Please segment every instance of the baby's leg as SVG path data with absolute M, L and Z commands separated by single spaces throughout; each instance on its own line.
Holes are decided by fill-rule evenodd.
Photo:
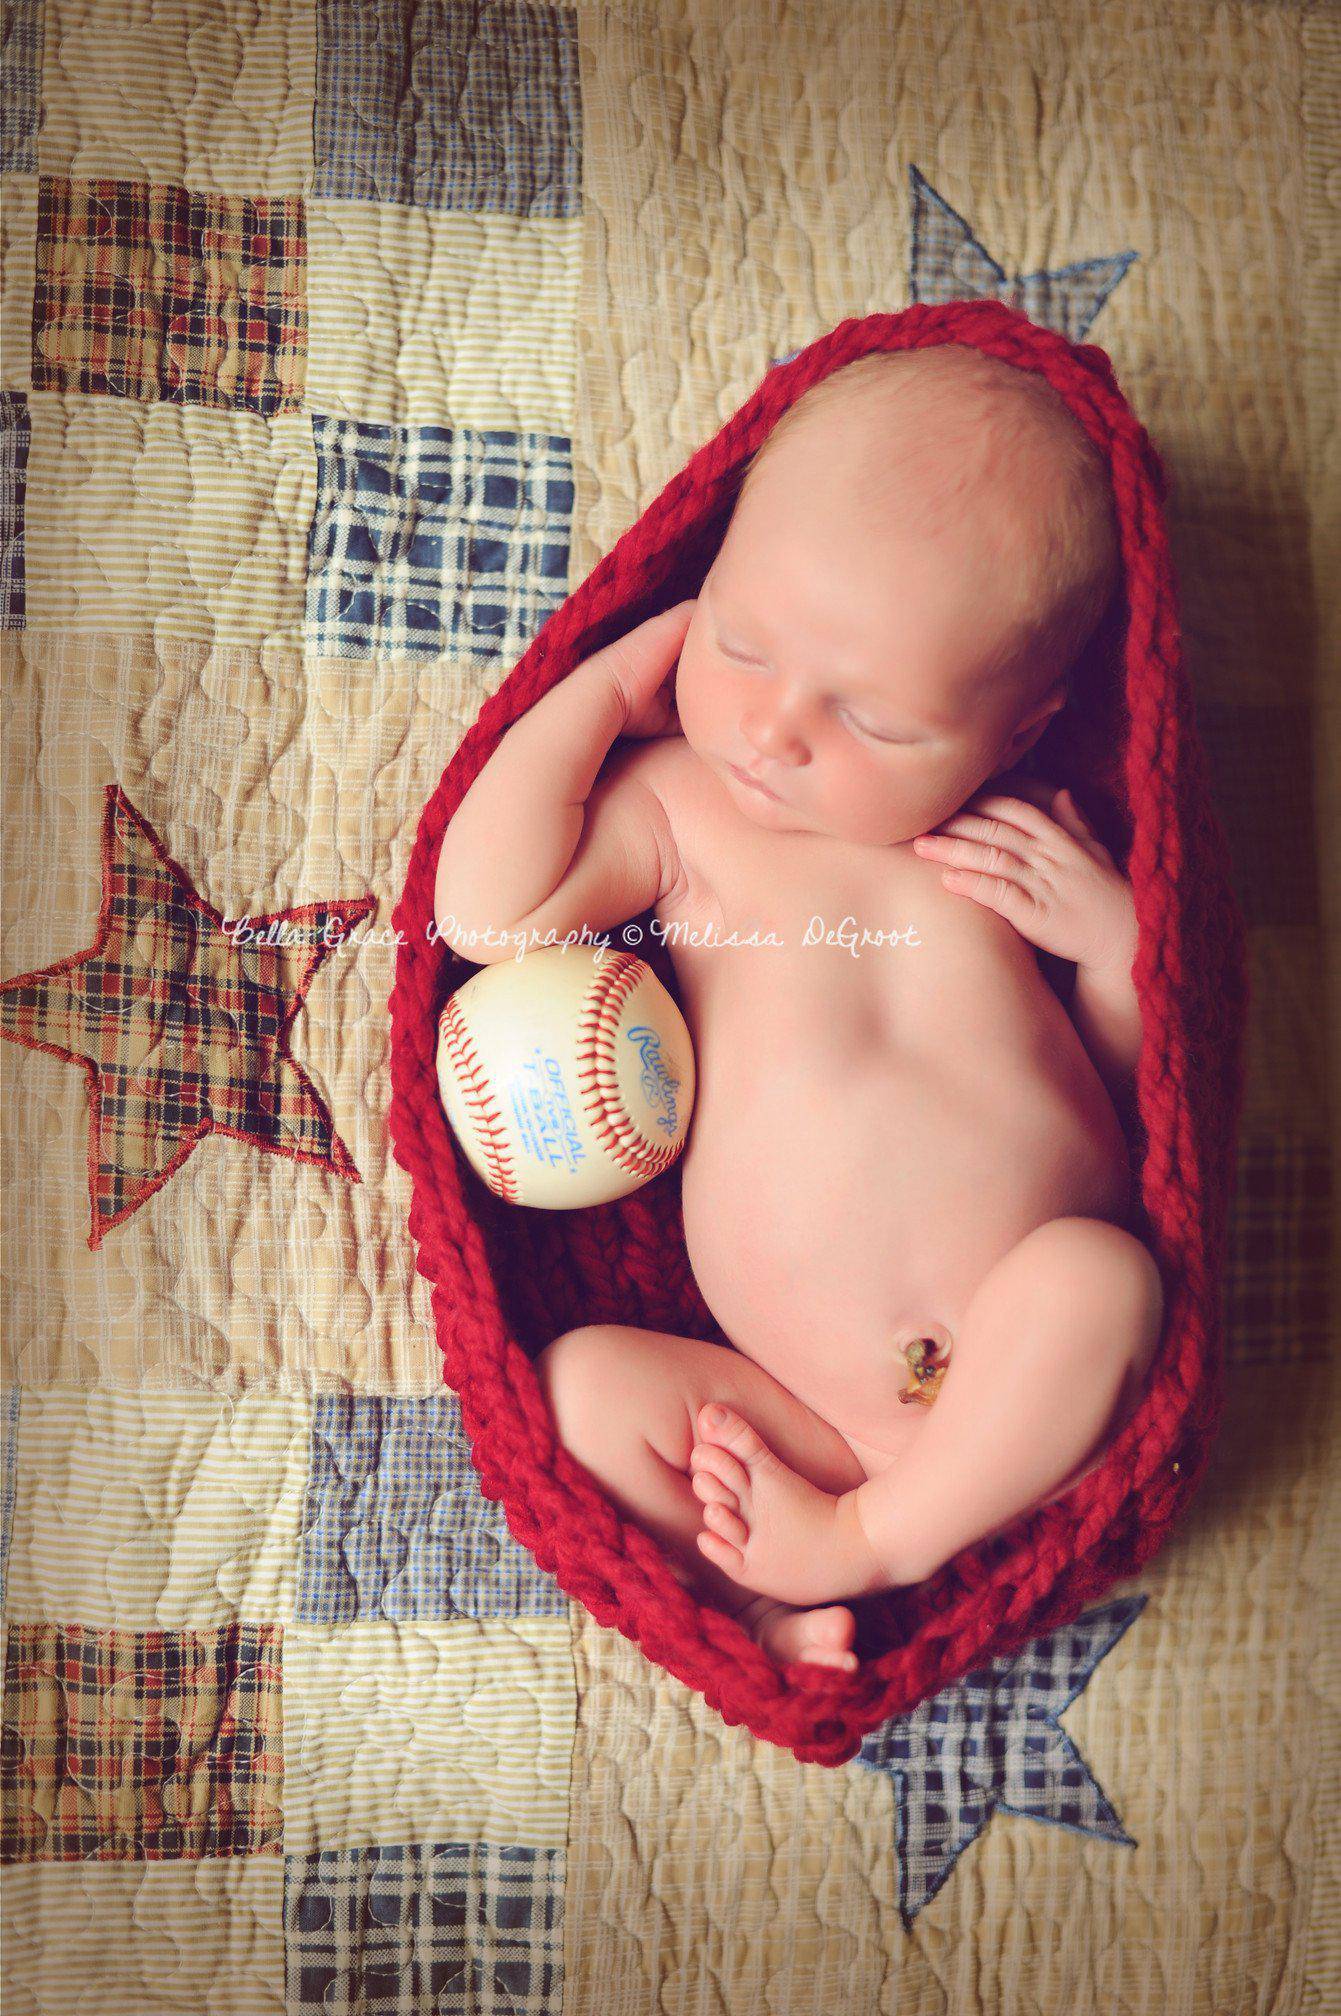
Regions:
M 679 1578 L 699 1598 L 737 1617 L 774 1656 L 849 1668 L 857 1664 L 850 1650 L 856 1627 L 851 1611 L 839 1606 L 804 1610 L 753 1594 L 707 1561 L 695 1544 L 705 1511 L 688 1474 L 700 1408 L 719 1399 L 747 1414 L 793 1469 L 820 1489 L 838 1496 L 863 1482 L 865 1471 L 842 1435 L 754 1361 L 725 1346 L 628 1325 L 598 1324 L 564 1332 L 540 1353 L 535 1366 L 561 1441 L 625 1513 L 664 1546 Z
M 1041 1502 L 1064 1494 L 1094 1462 L 1131 1409 L 1161 1335 L 1163 1292 L 1154 1257 L 1130 1233 L 1104 1221 L 1070 1216 L 1040 1225 L 999 1261 L 976 1290 L 954 1343 L 946 1375 L 916 1439 L 895 1464 L 868 1479 L 856 1496 L 858 1519 L 894 1583 L 913 1583 L 931 1575 L 961 1549 L 995 1533 Z

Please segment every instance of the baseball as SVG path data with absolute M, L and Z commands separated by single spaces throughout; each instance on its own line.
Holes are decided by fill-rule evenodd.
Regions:
M 471 1165 L 495 1194 L 517 1204 L 555 1210 L 599 1204 L 631 1193 L 672 1165 L 683 1148 L 695 1094 L 695 1065 L 689 1032 L 676 1002 L 643 959 L 612 946 L 568 945 L 527 950 L 520 959 L 485 966 L 455 992 L 438 1017 L 437 1069 L 442 1106 Z

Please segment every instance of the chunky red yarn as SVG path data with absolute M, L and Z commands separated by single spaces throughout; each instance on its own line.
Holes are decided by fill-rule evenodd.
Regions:
M 1104 350 L 1070 341 L 995 300 L 971 300 L 849 319 L 770 372 L 743 406 L 690 460 L 548 621 L 464 738 L 423 812 L 394 922 L 399 935 L 391 1008 L 393 1152 L 412 1180 L 409 1222 L 431 1297 L 446 1382 L 456 1391 L 484 1495 L 502 1503 L 510 1530 L 567 1592 L 705 1698 L 726 1719 L 819 1764 L 838 1765 L 857 1753 L 862 1735 L 986 1662 L 1062 1625 L 1155 1553 L 1199 1481 L 1223 1404 L 1221 1273 L 1242 1093 L 1247 986 L 1244 933 L 1182 663 L 1175 589 L 1161 504 L 1168 490 L 1161 460 L 1124 399 Z M 720 541 L 745 462 L 803 390 L 863 353 L 949 343 L 966 344 L 1047 378 L 1109 460 L 1120 528 L 1126 595 L 1078 670 L 1075 698 L 1036 746 L 1038 773 L 1071 787 L 1133 885 L 1140 937 L 1134 969 L 1143 1022 L 1133 1154 L 1139 1167 L 1139 1230 L 1159 1262 L 1166 1292 L 1166 1330 L 1141 1403 L 1098 1469 L 1065 1496 L 957 1556 L 929 1581 L 857 1604 L 862 1665 L 854 1676 L 770 1658 L 729 1617 L 689 1596 L 657 1543 L 628 1521 L 557 1439 L 531 1360 L 551 1337 L 580 1323 L 616 1320 L 724 1341 L 699 1294 L 685 1255 L 678 1168 L 619 1203 L 564 1214 L 527 1211 L 495 1200 L 460 1157 L 440 1104 L 435 1075 L 436 1018 L 446 998 L 474 969 L 432 938 L 435 863 L 446 824 L 506 728 L 595 648 L 698 589 Z M 640 951 L 675 992 L 666 949 L 645 935 Z

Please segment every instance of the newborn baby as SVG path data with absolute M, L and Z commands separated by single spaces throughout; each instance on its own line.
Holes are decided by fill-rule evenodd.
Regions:
M 1131 1231 L 1131 1169 L 1122 1123 L 1140 1040 L 1132 892 L 1072 800 L 1017 769 L 1067 695 L 1067 673 L 1119 583 L 1115 517 L 1105 462 L 1045 381 L 961 345 L 866 357 L 833 373 L 788 410 L 748 469 L 723 541 L 697 598 L 652 618 L 575 669 L 507 732 L 449 824 L 438 865 L 435 913 L 446 938 L 477 964 L 581 930 L 608 933 L 649 907 L 664 930 L 697 1060 L 696 1108 L 682 1161 L 684 1233 L 695 1278 L 731 1347 L 620 1324 L 592 1324 L 554 1338 L 536 1365 L 560 1438 L 631 1518 L 662 1542 L 689 1588 L 735 1615 L 774 1656 L 852 1670 L 855 1619 L 845 1600 L 914 1581 L 1088 1474 L 1133 1406 L 1162 1329 L 1163 1299 L 1156 1262 Z M 1076 967 L 1069 1014 L 1039 965 L 1040 953 Z M 941 1376 L 912 1384 L 917 1341 Z

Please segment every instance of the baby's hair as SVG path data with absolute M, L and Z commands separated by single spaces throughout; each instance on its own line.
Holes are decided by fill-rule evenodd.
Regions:
M 799 427 L 824 420 L 863 401 L 881 414 L 913 392 L 937 448 L 963 446 L 963 455 L 934 454 L 918 471 L 928 482 L 918 490 L 918 528 L 931 534 L 954 518 L 986 473 L 1009 487 L 1013 480 L 1029 510 L 1017 548 L 1026 558 L 1034 608 L 1048 610 L 1042 642 L 1033 634 L 1029 656 L 1050 678 L 1070 669 L 1107 611 L 1121 576 L 1116 513 L 1107 463 L 1060 396 L 1041 376 L 965 345 L 947 344 L 913 350 L 872 352 L 827 375 L 787 408 L 745 466 L 735 502 L 738 507 L 764 461 Z M 895 492 L 899 470 L 893 457 L 880 455 L 878 416 L 857 484 L 857 501 L 874 509 Z M 988 674 L 1006 671 L 1018 661 L 1028 626 L 1019 624 L 1017 641 L 1005 647 Z M 1050 448 L 1054 465 L 1040 494 L 1035 453 L 1041 441 Z

